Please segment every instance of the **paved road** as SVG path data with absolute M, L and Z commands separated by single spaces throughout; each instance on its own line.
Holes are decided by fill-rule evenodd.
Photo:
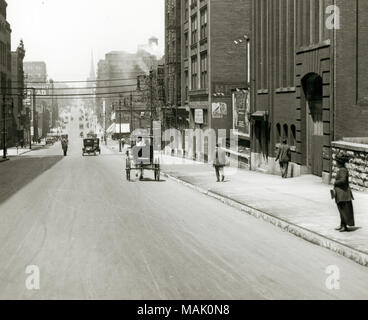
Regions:
M 368 299 L 368 269 L 329 251 L 308 243 L 269 224 L 248 216 L 171 181 L 153 182 L 126 182 L 122 174 L 123 158 L 104 148 L 101 156 L 82 157 L 77 121 L 71 130 L 70 154 L 64 159 L 59 144 L 0 164 L 0 299 L 336 299 Z M 39 266 L 41 274 L 40 291 L 30 291 L 25 288 L 26 268 L 29 264 Z M 329 291 L 325 285 L 326 277 L 325 270 L 328 265 L 338 265 L 341 275 L 340 290 Z

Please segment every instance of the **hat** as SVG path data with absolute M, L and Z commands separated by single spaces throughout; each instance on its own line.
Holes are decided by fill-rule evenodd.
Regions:
M 350 158 L 348 156 L 344 155 L 337 155 L 336 157 L 336 161 L 339 163 L 344 165 L 350 161 Z

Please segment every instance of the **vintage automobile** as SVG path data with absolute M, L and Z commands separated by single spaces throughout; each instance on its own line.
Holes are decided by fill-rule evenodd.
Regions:
M 99 145 L 98 147 L 94 139 L 85 139 L 84 138 L 83 143 L 82 155 L 89 154 L 87 155 L 93 154 L 95 157 L 98 151 L 99 147 Z
M 55 138 L 51 136 L 47 136 L 46 139 L 46 145 L 53 145 L 55 142 Z

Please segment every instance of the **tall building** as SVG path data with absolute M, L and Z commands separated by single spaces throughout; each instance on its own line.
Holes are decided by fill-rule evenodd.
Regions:
M 12 31 L 10 25 L 7 20 L 7 2 L 3 0 L 0 0 L 0 80 L 1 86 L 0 93 L 1 97 L 0 120 L 0 131 L 1 135 L 0 144 L 0 148 L 3 149 L 3 138 L 2 133 L 6 131 L 6 145 L 11 147 L 15 142 L 14 132 L 15 122 L 14 115 L 12 109 L 11 89 L 12 85 L 11 62 L 11 33 Z M 4 131 L 4 117 L 6 121 Z
M 91 52 L 90 72 L 86 83 L 86 89 L 81 91 L 82 94 L 91 94 L 91 99 L 87 98 L 83 100 L 84 103 L 86 107 L 96 112 L 95 108 L 96 104 L 96 99 L 92 96 L 94 95 L 96 91 L 95 86 L 96 88 L 96 75 L 94 59 L 93 52 Z
M 275 173 L 279 170 L 275 160 L 276 147 L 283 139 L 287 139 L 293 148 L 291 172 L 294 176 L 307 173 L 322 177 L 324 181 L 329 182 L 333 171 L 333 155 L 332 148 L 333 142 L 345 138 L 368 137 L 368 57 L 367 53 L 368 45 L 365 40 L 368 36 L 368 2 L 356 0 L 347 1 L 341 0 L 271 0 L 253 0 L 253 33 L 251 38 L 252 58 L 252 76 L 253 82 L 251 99 L 252 105 L 252 169 Z
M 139 46 L 136 53 L 128 53 L 124 51 L 113 51 L 106 54 L 104 60 L 100 60 L 98 64 L 97 79 L 96 96 L 97 114 L 102 125 L 108 127 L 111 125 L 113 121 L 117 121 L 113 106 L 117 107 L 120 102 L 123 105 L 129 105 L 131 95 L 134 110 L 133 115 L 134 128 L 149 123 L 143 114 L 148 108 L 148 98 L 147 91 L 137 90 L 137 77 L 144 75 L 148 75 L 150 70 L 157 70 L 158 62 L 157 57 L 152 49 L 157 46 L 157 39 L 153 38 L 149 40 L 148 47 L 143 46 Z M 125 121 L 130 123 L 130 111 L 125 114 Z M 105 106 L 105 114 L 102 107 Z
M 27 123 L 27 112 L 26 108 L 23 108 L 24 88 L 25 88 L 24 77 L 23 62 L 25 55 L 25 50 L 24 46 L 23 41 L 21 41 L 16 51 L 11 52 L 12 67 L 12 81 L 13 85 L 12 89 L 13 99 L 13 110 L 14 118 L 16 122 L 16 133 L 17 141 L 25 141 L 29 139 L 29 123 Z
M 236 88 L 247 88 L 247 49 L 234 46 L 234 41 L 245 34 L 250 32 L 250 22 L 251 0 L 245 0 L 182 0 L 181 5 L 181 67 L 181 105 L 186 107 L 189 112 L 189 118 L 190 128 L 212 129 L 233 129 L 232 90 Z
M 50 85 L 47 80 L 47 70 L 46 63 L 41 61 L 28 61 L 23 64 L 26 82 L 26 85 L 28 94 L 32 94 L 33 92 L 29 90 L 35 90 L 36 98 L 36 104 L 34 107 L 32 104 L 32 135 L 34 141 L 46 136 L 51 126 L 50 112 L 52 109 L 52 101 L 49 96 L 50 90 Z M 30 102 L 31 100 L 33 104 L 33 99 L 31 97 Z
M 173 127 L 178 125 L 176 120 L 179 107 L 182 107 L 181 90 L 181 62 L 181 0 L 165 0 L 165 89 L 166 102 L 165 119 L 165 126 Z

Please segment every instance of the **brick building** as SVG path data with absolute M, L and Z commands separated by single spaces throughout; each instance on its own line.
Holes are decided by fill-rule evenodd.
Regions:
M 14 133 L 15 120 L 12 112 L 11 89 L 12 85 L 11 64 L 11 33 L 12 31 L 10 25 L 7 20 L 7 2 L 3 0 L 0 0 L 0 81 L 1 85 L 0 94 L 1 94 L 0 131 L 2 133 L 4 129 L 3 119 L 6 118 L 6 126 L 5 130 L 6 134 L 6 142 L 7 146 L 11 146 L 15 144 Z M 3 137 L 1 134 L 0 144 L 0 149 L 3 149 Z M 5 107 L 3 102 L 3 100 L 5 96 Z
M 165 127 L 178 127 L 178 109 L 182 106 L 181 95 L 181 37 L 181 0 L 165 0 L 165 89 L 166 104 L 165 115 Z
M 284 138 L 288 138 L 289 144 L 293 147 L 291 172 L 293 176 L 308 173 L 323 177 L 324 181 L 329 182 L 332 171 L 332 142 L 346 137 L 363 137 L 368 135 L 368 79 L 366 75 L 368 70 L 367 44 L 364 40 L 368 35 L 368 19 L 365 14 L 368 10 L 368 2 L 356 0 L 349 1 L 315 0 L 253 0 L 253 27 L 251 40 L 252 56 L 252 146 L 251 169 L 274 173 L 278 172 L 278 165 L 274 162 L 277 144 Z
M 29 89 L 34 88 L 36 96 L 36 104 L 34 108 L 32 107 L 32 125 L 33 129 L 32 130 L 33 140 L 37 140 L 39 138 L 45 137 L 49 131 L 51 125 L 52 101 L 49 96 L 51 91 L 50 88 L 50 83 L 48 83 L 47 67 L 45 62 L 41 61 L 28 61 L 23 64 L 26 82 L 26 87 Z M 34 92 L 27 90 L 28 94 L 29 96 Z M 32 103 L 33 100 L 31 96 L 28 100 Z
M 182 57 L 181 62 L 182 70 L 181 91 L 182 103 L 189 111 L 190 128 L 196 128 L 233 129 L 232 94 L 232 88 L 243 88 L 247 86 L 247 51 L 234 45 L 234 40 L 250 31 L 250 12 L 251 0 L 231 0 L 227 1 L 215 0 L 182 0 L 181 5 L 181 27 Z
M 12 89 L 13 99 L 13 112 L 16 125 L 14 134 L 16 135 L 16 140 L 21 142 L 21 140 L 25 141 L 29 139 L 29 123 L 27 123 L 27 112 L 26 108 L 23 108 L 23 101 L 25 84 L 24 83 L 24 77 L 23 62 L 25 55 L 25 50 L 24 46 L 23 41 L 21 41 L 16 51 L 11 52 L 12 67 L 12 81 L 13 85 Z M 29 115 L 30 110 L 28 110 Z

